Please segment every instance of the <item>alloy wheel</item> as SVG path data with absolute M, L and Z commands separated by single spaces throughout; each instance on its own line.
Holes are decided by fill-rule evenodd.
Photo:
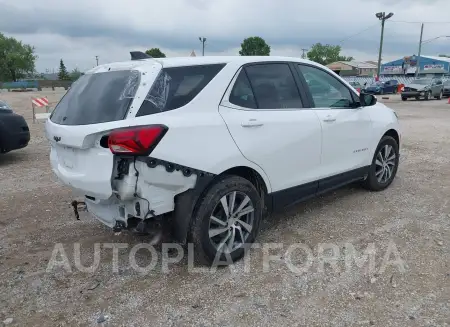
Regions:
M 378 183 L 383 184 L 387 183 L 393 175 L 396 163 L 396 154 L 391 145 L 386 145 L 380 149 L 377 155 L 375 162 L 376 167 L 375 171 L 375 175 L 377 179 Z
M 243 247 L 250 235 L 254 227 L 254 206 L 249 196 L 239 191 L 233 191 L 223 196 L 214 208 L 209 220 L 209 239 L 218 252 L 230 253 L 239 248 Z

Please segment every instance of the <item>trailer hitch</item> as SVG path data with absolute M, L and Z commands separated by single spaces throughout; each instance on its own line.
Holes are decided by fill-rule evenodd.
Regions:
M 73 208 L 75 216 L 77 220 L 80 220 L 79 215 L 79 210 L 84 211 L 88 210 L 87 209 L 86 203 L 83 201 L 79 201 L 75 200 L 71 202 L 71 204 Z

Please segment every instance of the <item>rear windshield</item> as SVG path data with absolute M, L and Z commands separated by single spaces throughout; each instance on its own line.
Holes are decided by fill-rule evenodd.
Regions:
M 81 125 L 101 123 L 115 121 L 124 119 L 128 109 L 134 97 L 140 81 L 140 72 L 127 70 L 125 71 L 115 71 L 92 74 L 86 74 L 80 77 L 77 81 L 73 83 L 70 89 L 57 105 L 51 116 L 51 121 L 58 124 L 67 125 Z
M 212 64 L 210 65 L 202 65 L 164 68 L 159 74 L 139 110 L 136 116 L 143 116 L 179 108 L 186 105 L 196 97 L 203 89 L 218 73 L 226 64 Z

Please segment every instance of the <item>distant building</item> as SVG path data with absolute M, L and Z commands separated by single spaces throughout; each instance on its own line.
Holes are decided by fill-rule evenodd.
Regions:
M 428 76 L 440 76 L 445 75 L 450 73 L 450 58 L 445 57 L 427 56 L 419 56 L 414 55 L 410 56 L 406 56 L 402 58 L 386 63 L 381 66 L 381 75 L 397 75 L 414 76 L 418 68 L 419 70 L 418 74 Z
M 327 67 L 334 71 L 336 73 L 343 76 L 375 76 L 377 69 L 377 65 L 369 62 L 349 61 L 338 61 L 327 65 Z

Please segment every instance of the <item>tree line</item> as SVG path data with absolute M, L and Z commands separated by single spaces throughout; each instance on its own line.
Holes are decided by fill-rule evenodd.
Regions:
M 35 75 L 35 63 L 38 57 L 35 53 L 35 48 L 12 37 L 7 37 L 0 32 L 0 81 L 14 81 Z M 316 43 L 309 50 L 306 55 L 308 59 L 319 63 L 325 65 L 338 61 L 348 61 L 353 60 L 353 57 L 348 57 L 341 55 L 341 46 L 335 45 Z M 264 39 L 258 36 L 253 36 L 243 40 L 239 51 L 239 55 L 244 56 L 270 56 L 271 48 Z M 83 74 L 78 69 L 74 69 L 71 73 L 68 72 L 62 59 L 61 58 L 59 67 L 58 76 L 59 80 L 75 80 Z M 152 48 L 145 51 L 148 55 L 154 58 L 164 58 L 167 56 L 158 48 Z

